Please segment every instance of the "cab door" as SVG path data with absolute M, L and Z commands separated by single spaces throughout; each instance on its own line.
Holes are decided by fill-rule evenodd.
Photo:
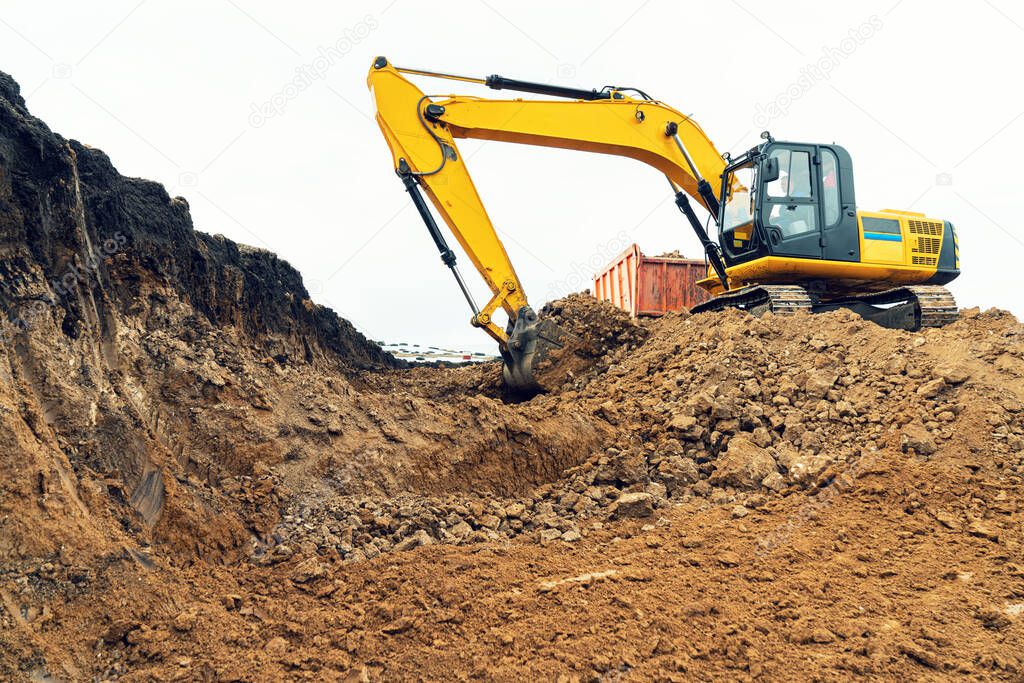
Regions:
M 768 238 L 772 255 L 808 258 L 822 258 L 822 218 L 820 214 L 819 186 L 815 163 L 815 147 L 811 145 L 778 144 L 772 146 L 762 164 L 777 164 L 778 172 L 762 173 L 762 177 L 775 178 L 764 182 L 761 210 L 761 223 Z

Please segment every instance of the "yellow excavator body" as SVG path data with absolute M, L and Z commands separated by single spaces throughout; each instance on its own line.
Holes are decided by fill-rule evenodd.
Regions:
M 772 284 L 828 280 L 834 290 L 841 292 L 873 292 L 886 290 L 896 285 L 926 284 L 936 276 L 944 238 L 944 222 L 915 212 L 886 209 L 879 212 L 857 212 L 858 239 L 861 259 L 855 262 L 778 256 L 767 256 L 726 267 L 730 289 L 757 284 Z M 897 221 L 897 232 L 880 234 L 864 228 L 864 218 Z M 727 290 L 709 268 L 708 276 L 696 283 L 715 295 L 722 294 Z M 953 267 L 959 271 L 959 249 L 953 232 Z M 900 239 L 888 238 L 891 233 Z

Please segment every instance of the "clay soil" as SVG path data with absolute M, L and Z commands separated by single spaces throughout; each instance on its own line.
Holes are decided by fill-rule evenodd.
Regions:
M 274 522 L 250 521 L 251 542 L 234 551 L 194 551 L 217 524 L 173 531 L 140 546 L 131 530 L 113 546 L 101 524 L 97 543 L 107 549 L 89 561 L 65 550 L 7 575 L 4 662 L 9 675 L 136 680 L 423 679 L 549 679 L 705 680 L 879 677 L 1017 679 L 1023 667 L 1024 562 L 1020 556 L 1022 327 L 1007 314 L 967 312 L 968 318 L 942 330 L 913 333 L 886 331 L 841 313 L 814 318 L 753 318 L 738 312 L 658 321 L 609 354 L 562 392 L 515 404 L 486 396 L 497 367 L 376 371 L 355 379 L 358 410 L 391 424 L 392 451 L 369 463 L 343 464 L 375 438 L 369 432 L 266 467 L 240 491 L 221 480 L 216 488 L 250 501 Z M 323 411 L 300 407 L 257 411 L 261 420 L 308 420 Z M 223 396 L 205 407 L 213 413 L 239 404 Z M 433 429 L 447 448 L 420 448 Z M 314 394 L 332 401 L 328 383 Z

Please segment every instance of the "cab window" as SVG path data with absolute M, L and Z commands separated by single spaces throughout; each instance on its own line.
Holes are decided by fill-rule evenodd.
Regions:
M 835 153 L 828 149 L 822 149 L 821 163 L 822 179 L 822 200 L 824 211 L 824 222 L 826 226 L 834 226 L 838 221 L 841 213 L 838 180 L 838 161 Z
M 756 179 L 753 166 L 748 165 L 733 170 L 729 175 L 726 187 L 726 200 L 724 205 L 723 230 L 727 231 L 750 222 L 753 220 L 755 202 L 754 191 Z
M 770 226 L 778 228 L 784 239 L 803 234 L 817 231 L 816 218 L 816 207 L 812 204 L 773 204 L 767 222 Z
M 812 198 L 812 193 L 810 155 L 808 151 L 791 150 L 782 148 L 776 148 L 770 153 L 770 157 L 777 160 L 779 167 L 779 178 L 766 184 L 766 193 L 769 198 Z

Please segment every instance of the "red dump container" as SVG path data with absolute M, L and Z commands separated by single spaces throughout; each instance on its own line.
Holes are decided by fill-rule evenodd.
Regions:
M 633 244 L 611 262 L 602 273 L 594 276 L 594 293 L 597 299 L 608 301 L 634 316 L 658 316 L 670 311 L 676 311 L 693 306 L 710 298 L 710 294 L 695 283 L 706 276 L 707 268 L 704 261 L 672 257 L 648 257 L 642 254 L 637 244 Z

